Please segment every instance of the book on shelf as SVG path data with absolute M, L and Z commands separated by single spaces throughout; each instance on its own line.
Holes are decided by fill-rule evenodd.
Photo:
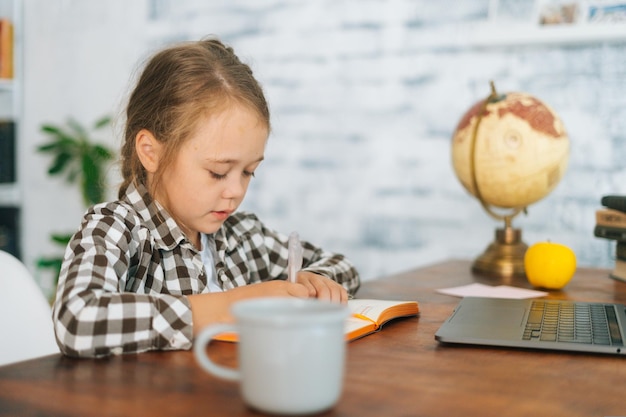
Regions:
M 15 128 L 14 121 L 0 120 L 0 183 L 10 183 L 15 182 L 16 178 L 15 149 L 16 149 Z
M 0 250 L 7 252 L 20 259 L 20 250 L 18 230 L 20 213 L 18 208 L 14 207 L 0 207 Z
M 0 78 L 7 79 L 12 79 L 14 75 L 14 29 L 12 21 L 7 18 L 0 18 Z
M 352 315 L 346 320 L 345 327 L 346 341 L 352 341 L 376 332 L 380 330 L 384 324 L 392 320 L 407 317 L 416 316 L 420 313 L 418 302 L 413 301 L 380 300 L 376 299 L 350 299 L 347 304 Z M 215 338 L 215 340 L 231 342 L 237 342 L 237 333 L 223 333 Z
M 601 198 L 601 204 L 607 208 L 617 210 L 622 212 L 626 212 L 626 196 L 622 195 L 606 195 Z
M 626 228 L 626 213 L 615 209 L 606 208 L 602 209 L 596 210 L 596 225 L 613 227 L 617 227 Z
M 626 241 L 626 227 L 617 227 L 600 225 L 596 225 L 594 229 L 594 235 L 597 237 L 614 240 L 621 241 Z

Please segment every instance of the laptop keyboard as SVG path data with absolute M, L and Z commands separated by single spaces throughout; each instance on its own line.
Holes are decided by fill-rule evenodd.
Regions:
M 552 300 L 534 300 L 532 304 L 523 336 L 523 340 L 536 340 L 558 342 L 624 346 L 614 307 L 602 304 L 568 302 Z

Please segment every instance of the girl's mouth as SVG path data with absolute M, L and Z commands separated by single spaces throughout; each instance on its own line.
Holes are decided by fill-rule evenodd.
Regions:
M 226 211 L 213 211 L 212 214 L 215 217 L 219 220 L 224 220 L 228 218 L 232 213 L 232 211 L 228 210 L 224 210 Z

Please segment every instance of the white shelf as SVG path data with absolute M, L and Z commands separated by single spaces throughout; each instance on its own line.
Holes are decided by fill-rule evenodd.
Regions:
M 436 29 L 425 30 L 417 41 L 417 46 L 424 49 L 471 49 L 475 48 L 484 49 L 516 46 L 565 45 L 585 45 L 597 43 L 626 43 L 626 23 L 602 24 L 570 24 L 541 26 L 524 23 L 491 23 L 487 22 L 473 25 L 461 25 Z
M 10 183 L 8 184 L 0 184 L 0 207 L 6 207 L 19 206 L 21 203 L 21 195 L 19 187 L 16 183 Z
M 476 32 L 470 40 L 476 47 L 527 45 L 547 45 L 551 44 L 566 45 L 612 42 L 626 42 L 626 24 L 580 24 L 568 25 L 541 26 L 518 25 L 500 26 L 489 25 Z M 494 31 L 502 35 L 494 38 Z

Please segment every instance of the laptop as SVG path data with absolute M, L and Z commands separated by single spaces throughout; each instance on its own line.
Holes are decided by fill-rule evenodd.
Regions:
M 543 349 L 612 354 L 626 354 L 626 305 L 607 303 L 598 303 L 540 299 L 512 299 L 465 297 L 435 334 L 435 339 L 442 343 L 481 345 L 535 349 Z

